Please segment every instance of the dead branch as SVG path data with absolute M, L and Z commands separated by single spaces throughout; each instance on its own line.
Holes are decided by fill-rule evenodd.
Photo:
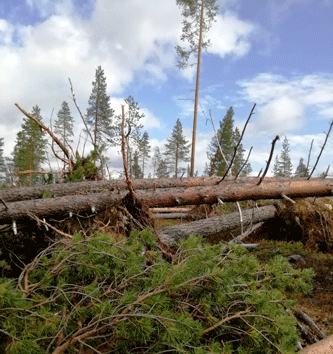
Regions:
M 241 167 L 239 171 L 237 173 L 235 177 L 235 179 L 237 179 L 240 173 L 246 165 L 249 159 L 253 146 L 252 145 L 249 151 L 248 155 L 244 163 Z
M 314 140 L 313 138 L 312 140 L 309 151 L 307 163 L 306 170 L 309 171 L 309 165 L 311 153 Z
M 69 151 L 62 143 L 53 133 L 50 129 L 45 126 L 38 120 L 32 115 L 28 113 L 23 109 L 16 103 L 15 102 L 15 106 L 25 115 L 29 118 L 36 122 L 40 128 L 46 131 L 51 137 L 53 141 L 57 143 L 57 144 L 64 153 L 68 160 L 69 166 L 70 171 L 73 172 L 74 163 L 71 158 Z
M 326 137 L 324 143 L 318 156 L 315 164 L 308 178 L 308 180 L 310 179 L 318 163 L 324 149 L 328 139 L 330 133 L 333 125 L 333 120 L 330 124 L 329 130 L 327 134 L 326 133 Z
M 261 184 L 267 172 L 270 165 L 270 161 L 271 162 L 274 150 L 274 147 L 276 142 L 279 138 L 278 134 L 272 142 L 272 145 L 270 155 L 266 165 L 266 167 L 263 174 L 258 183 L 258 187 Z
M 253 114 L 256 104 L 257 103 L 255 103 L 244 126 L 242 133 L 238 142 L 234 149 L 234 153 L 228 167 L 227 168 L 225 172 L 225 173 L 222 178 L 219 182 L 219 183 L 224 180 L 226 176 L 227 176 L 230 169 L 233 163 L 237 153 L 238 148 L 242 140 L 247 126 L 249 122 L 251 117 Z

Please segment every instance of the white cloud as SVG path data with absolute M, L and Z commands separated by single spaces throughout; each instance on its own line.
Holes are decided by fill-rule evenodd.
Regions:
M 258 129 L 274 132 L 277 134 L 289 131 L 293 131 L 302 127 L 305 122 L 305 111 L 309 108 L 315 108 L 320 116 L 325 119 L 332 116 L 333 110 L 333 76 L 329 74 L 318 74 L 299 76 L 294 76 L 289 79 L 280 75 L 276 75 L 269 73 L 261 73 L 252 80 L 242 81 L 238 83 L 242 88 L 241 95 L 248 101 L 257 103 L 259 112 L 258 125 Z
M 243 56 L 250 50 L 250 43 L 249 38 L 251 34 L 253 34 L 256 28 L 252 23 L 243 21 L 239 19 L 234 15 L 228 13 L 224 15 L 217 15 L 216 22 L 213 24 L 208 36 L 211 40 L 212 45 L 209 49 L 209 53 L 218 55 L 222 58 L 228 55 L 234 55 L 238 57 Z

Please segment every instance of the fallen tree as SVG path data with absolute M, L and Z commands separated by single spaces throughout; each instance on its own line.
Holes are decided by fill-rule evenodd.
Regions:
M 166 244 L 170 247 L 174 246 L 180 239 L 185 239 L 192 235 L 200 235 L 205 238 L 214 236 L 215 237 L 224 232 L 238 228 L 241 226 L 240 216 L 239 212 L 233 212 L 235 213 L 212 217 L 208 219 L 204 219 L 183 224 L 166 227 L 158 229 L 159 234 L 162 242 Z M 257 223 L 272 218 L 275 214 L 276 210 L 273 205 L 250 209 L 242 211 L 242 222 L 243 226 L 252 223 Z
M 275 199 L 280 199 L 286 196 L 290 198 L 300 197 L 321 196 L 331 196 L 333 187 L 333 179 L 318 179 L 309 180 L 291 179 L 276 180 L 273 182 L 264 182 L 258 186 L 255 179 L 250 179 L 231 181 L 224 181 L 218 185 L 181 188 L 159 188 L 155 190 L 136 190 L 135 194 L 138 200 L 147 207 L 160 207 L 190 205 L 211 204 L 244 200 Z M 85 195 L 74 195 L 56 198 L 30 200 L 8 203 L 3 199 L 3 204 L 0 210 L 0 224 L 10 223 L 11 221 L 27 218 L 29 214 L 33 214 L 38 217 L 53 217 L 66 214 L 70 212 L 76 213 L 87 212 L 100 212 L 113 205 L 122 205 L 128 192 L 118 190 L 118 191 L 99 193 L 93 193 Z

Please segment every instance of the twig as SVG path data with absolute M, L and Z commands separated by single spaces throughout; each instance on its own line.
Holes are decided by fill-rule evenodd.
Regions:
M 295 313 L 296 317 L 297 317 L 310 326 L 311 329 L 314 330 L 315 334 L 320 338 L 322 339 L 326 338 L 326 336 L 319 328 L 311 318 L 311 317 L 301 310 L 300 310 Z
M 257 103 L 255 103 L 244 126 L 242 133 L 238 142 L 234 149 L 234 153 L 228 167 L 227 168 L 225 172 L 225 173 L 222 178 L 218 183 L 218 184 L 223 181 L 228 174 L 229 171 L 233 163 L 237 153 L 238 148 L 242 140 L 247 126 L 249 122 L 251 117 L 253 114 L 256 104 Z
M 279 140 L 279 136 L 277 135 L 272 142 L 272 145 L 270 154 L 266 167 L 262 176 L 257 184 L 258 185 L 260 185 L 262 182 L 268 170 L 270 163 L 271 162 L 274 150 L 274 147 L 277 140 Z
M 327 141 L 333 125 L 333 120 L 330 124 L 329 130 L 327 134 L 326 133 L 326 137 L 324 143 L 320 152 L 318 156 L 315 164 L 308 178 L 308 180 L 310 179 L 318 163 L 323 151 Z
M 250 234 L 263 225 L 263 222 L 262 222 L 255 224 L 255 225 L 242 234 L 234 238 L 227 243 L 231 244 L 234 243 L 238 243 L 242 241 L 242 240 L 250 235 Z
M 235 181 L 237 179 L 240 173 L 243 169 L 247 163 L 249 159 L 251 152 L 253 148 L 253 147 L 252 145 L 248 154 L 247 158 L 244 163 L 240 169 L 237 173 L 235 177 Z
M 39 226 L 40 222 L 41 223 L 50 228 L 60 235 L 68 239 L 71 239 L 72 237 L 72 235 L 65 233 L 59 230 L 45 221 L 44 221 L 40 219 L 36 216 L 30 213 L 26 214 L 31 217 L 31 218 L 36 220 Z
M 308 172 L 309 166 L 310 158 L 313 144 L 314 140 L 313 138 L 312 140 L 309 151 L 307 164 L 306 169 Z
M 330 165 L 328 165 L 327 169 L 323 176 L 323 179 L 327 177 L 328 176 L 329 168 L 330 170 Z

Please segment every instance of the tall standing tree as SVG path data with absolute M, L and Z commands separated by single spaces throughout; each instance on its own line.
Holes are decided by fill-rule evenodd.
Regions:
M 147 132 L 148 131 L 145 131 L 140 139 L 139 138 L 138 145 L 138 153 L 142 163 L 142 174 L 144 178 L 145 164 L 147 163 L 147 159 L 151 158 L 150 157 L 150 154 L 151 146 L 149 143 L 149 136 Z
M 180 162 L 188 162 L 189 160 L 188 154 L 189 154 L 190 145 L 183 134 L 183 130 L 182 125 L 178 118 L 172 133 L 171 137 L 167 139 L 167 143 L 165 145 L 166 150 L 164 154 L 166 158 L 166 162 L 168 166 L 169 171 L 174 174 L 177 179 L 179 171 L 185 171 L 185 167 L 180 167 Z
M 24 117 L 20 132 L 17 134 L 15 146 L 14 145 L 13 159 L 16 169 L 20 171 L 31 170 L 40 170 L 46 159 L 46 151 L 47 149 L 45 136 L 45 132 L 41 130 L 37 123 L 31 119 Z M 31 173 L 28 175 L 20 175 L 20 182 L 25 185 L 32 185 L 39 181 L 39 177 L 35 174 Z M 32 108 L 31 114 L 41 122 L 42 122 L 42 118 L 40 109 L 37 105 Z
M 305 164 L 304 163 L 304 159 L 301 157 L 299 161 L 299 164 L 296 169 L 295 173 L 295 177 L 307 177 L 309 176 L 309 172 Z
M 70 109 L 68 103 L 65 101 L 63 101 L 60 109 L 57 114 L 57 120 L 55 121 L 54 128 L 54 132 L 58 137 L 63 144 L 67 147 L 70 147 L 73 142 L 72 137 L 74 136 L 73 129 L 74 123 L 74 119 L 71 115 Z
M 276 156 L 275 165 L 274 163 L 273 172 L 274 177 L 291 177 L 292 175 L 292 165 L 290 157 L 290 153 L 289 144 L 287 137 L 286 136 L 282 144 L 282 150 L 280 154 L 280 156 Z
M 182 9 L 183 21 L 181 40 L 188 43 L 187 47 L 176 46 L 177 55 L 181 56 L 177 66 L 182 69 L 195 65 L 188 62 L 193 55 L 196 59 L 196 63 L 197 68 L 196 73 L 196 84 L 194 106 L 194 114 L 192 140 L 191 165 L 190 175 L 193 177 L 194 171 L 195 149 L 197 117 L 198 107 L 199 87 L 201 56 L 202 49 L 207 50 L 211 43 L 206 37 L 209 30 L 218 12 L 217 0 L 176 0 L 177 5 Z
M 107 94 L 107 85 L 104 71 L 99 65 L 95 73 L 95 80 L 92 84 L 93 86 L 91 94 L 89 98 L 86 116 L 86 122 L 92 134 L 93 138 L 92 142 L 95 150 L 102 151 L 107 145 L 112 144 L 115 132 L 115 128 L 113 122 L 114 111 L 111 107 L 110 98 Z

